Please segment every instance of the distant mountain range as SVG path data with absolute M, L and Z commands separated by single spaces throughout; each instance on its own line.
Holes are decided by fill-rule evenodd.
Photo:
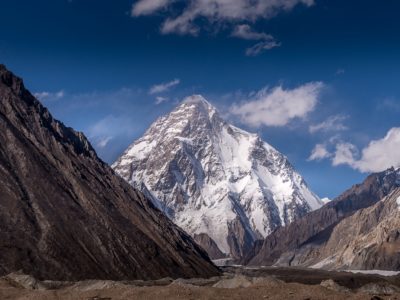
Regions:
M 126 279 L 156 279 L 164 277 L 210 277 L 221 273 L 209 258 L 232 258 L 238 263 L 251 266 L 295 266 L 331 269 L 365 269 L 400 270 L 400 169 L 391 168 L 383 172 L 369 175 L 363 183 L 354 186 L 335 199 L 324 204 L 310 189 L 285 156 L 255 134 L 248 133 L 224 121 L 215 108 L 201 96 L 190 96 L 169 114 L 156 120 L 141 138 L 134 142 L 111 167 L 99 159 L 85 136 L 54 119 L 49 112 L 24 86 L 22 81 L 0 64 L 0 276 L 17 271 L 32 275 L 41 280 Z
M 286 157 L 255 134 L 251 134 L 224 121 L 215 108 L 201 96 L 195 95 L 186 99 L 169 114 L 156 120 L 141 138 L 134 142 L 112 166 L 114 170 L 133 186 L 141 190 L 172 220 L 191 235 L 202 246 L 206 249 L 212 258 L 232 257 L 238 259 L 246 255 L 255 241 L 264 238 L 276 229 L 302 217 L 309 212 L 321 207 L 323 203 L 309 188 L 304 180 L 294 169 Z
M 363 183 L 354 186 L 335 199 L 318 210 L 311 212 L 301 219 L 295 221 L 288 226 L 277 229 L 264 240 L 257 242 L 242 263 L 255 266 L 262 265 L 297 266 L 332 269 L 367 269 L 400 270 L 400 169 L 393 168 L 383 172 L 369 175 Z
M 193 240 L 153 206 L 152 202 L 114 173 L 112 169 L 99 159 L 84 135 L 69 128 L 53 118 L 47 109 L 40 104 L 24 86 L 22 81 L 0 64 L 0 265 L 0 276 L 20 270 L 41 279 L 64 280 L 99 279 L 156 279 L 164 277 L 207 277 L 217 275 L 221 272 L 212 264 L 207 255 Z

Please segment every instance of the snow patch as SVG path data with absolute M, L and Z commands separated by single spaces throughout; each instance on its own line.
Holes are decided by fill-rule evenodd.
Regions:
M 175 137 L 176 139 L 183 143 L 190 144 L 188 145 L 193 145 L 193 139 L 183 137 L 177 136 L 179 137 Z
M 325 198 L 321 198 L 321 202 L 324 204 L 326 204 L 332 201 L 332 200 L 327 197 L 323 197 Z
M 310 267 L 310 268 L 315 269 L 320 269 L 330 265 L 330 264 L 334 264 L 336 260 L 335 257 L 328 257 L 311 266 Z

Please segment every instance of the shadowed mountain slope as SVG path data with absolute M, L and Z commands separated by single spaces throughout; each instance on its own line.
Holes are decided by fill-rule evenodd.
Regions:
M 143 195 L 117 176 L 111 168 L 99 159 L 90 144 L 82 134 L 66 127 L 58 121 L 25 89 L 22 81 L 0 64 L 0 272 L 0 276 L 18 270 L 41 279 L 65 280 L 100 279 L 154 279 L 164 277 L 206 277 L 216 275 L 220 272 L 210 261 L 206 253 L 184 232 L 175 225 L 148 201 Z

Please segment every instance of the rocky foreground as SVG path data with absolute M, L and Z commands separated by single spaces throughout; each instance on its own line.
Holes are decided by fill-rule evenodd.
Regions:
M 221 276 L 204 279 L 175 279 L 168 278 L 152 281 L 114 281 L 94 280 L 74 282 L 56 281 L 39 281 L 30 276 L 19 273 L 13 273 L 0 278 L 0 299 L 90 299 L 94 300 L 121 299 L 274 299 L 400 299 L 400 276 L 387 277 L 376 275 L 355 274 L 346 272 L 331 272 L 320 270 L 285 268 L 263 268 L 255 269 L 233 268 L 225 268 L 225 273 Z

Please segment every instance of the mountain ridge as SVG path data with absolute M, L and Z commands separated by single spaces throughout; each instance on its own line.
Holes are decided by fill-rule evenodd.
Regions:
M 341 232 L 347 232 L 352 227 L 357 226 L 361 222 L 361 217 L 355 217 L 363 214 L 375 206 L 379 207 L 384 203 L 383 199 L 400 188 L 400 169 L 392 168 L 382 172 L 371 174 L 360 184 L 355 185 L 321 208 L 310 213 L 284 228 L 280 228 L 273 232 L 265 239 L 257 242 L 253 248 L 241 262 L 245 264 L 252 265 L 307 266 L 316 266 L 330 268 L 348 268 L 353 264 L 343 265 L 339 263 L 329 265 L 328 258 L 337 255 L 333 252 L 337 245 L 341 245 L 340 240 L 357 239 L 359 232 L 355 231 L 345 236 Z M 359 261 L 358 268 L 366 269 L 373 266 L 373 262 Z M 374 217 L 372 213 L 369 219 L 373 221 Z M 370 222 L 367 217 L 364 222 Z M 378 210 L 373 210 L 378 215 Z
M 161 209 L 177 224 L 183 228 L 193 236 L 202 234 L 203 247 L 216 244 L 218 248 L 208 252 L 220 253 L 237 258 L 242 257 L 250 248 L 251 244 L 257 239 L 265 236 L 275 228 L 286 224 L 310 211 L 322 205 L 318 197 L 310 191 L 304 180 L 294 169 L 285 156 L 270 145 L 262 141 L 258 135 L 249 133 L 224 121 L 212 105 L 200 95 L 194 95 L 187 98 L 170 113 L 157 119 L 149 128 L 142 137 L 129 146 L 125 152 L 112 166 L 118 174 L 134 186 L 147 191 L 151 194 L 154 202 Z
M 0 64 L 0 184 L 2 196 L 0 200 L 0 226 L 2 233 L 0 244 L 0 276 L 19 270 L 40 279 L 63 280 L 103 279 L 156 279 L 164 277 L 207 277 L 219 274 L 219 270 L 212 264 L 207 255 L 190 237 L 167 218 L 141 193 L 127 184 L 106 164 L 98 158 L 96 153 L 84 135 L 69 128 L 53 118 L 49 112 L 24 86 L 23 81 Z

